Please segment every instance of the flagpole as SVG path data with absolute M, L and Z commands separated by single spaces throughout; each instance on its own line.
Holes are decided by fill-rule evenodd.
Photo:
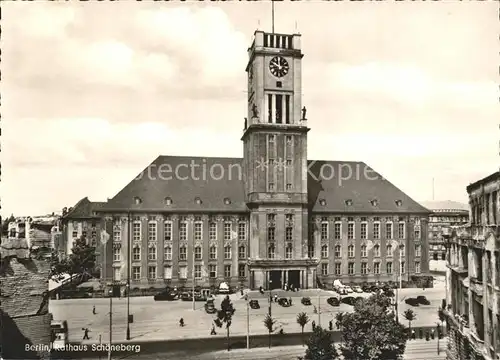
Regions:
M 271 0 L 272 6 L 272 33 L 274 33 L 274 0 Z

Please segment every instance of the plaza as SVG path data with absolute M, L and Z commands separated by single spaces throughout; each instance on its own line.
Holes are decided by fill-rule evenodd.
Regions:
M 195 310 L 192 309 L 192 301 L 155 301 L 151 297 L 130 297 L 130 312 L 134 317 L 134 321 L 130 326 L 132 341 L 174 340 L 196 338 L 204 338 L 210 336 L 214 315 L 205 313 L 204 302 L 195 302 Z M 83 343 L 109 342 L 109 314 L 110 302 L 108 298 L 53 300 L 49 303 L 50 310 L 56 320 L 68 320 L 70 342 L 82 342 L 83 333 L 82 328 L 89 328 L 90 340 L 84 340 Z M 292 297 L 292 307 L 283 307 L 274 302 L 271 307 L 272 315 L 276 320 L 276 330 L 282 329 L 285 333 L 297 333 L 301 331 L 300 327 L 296 322 L 296 315 L 301 312 L 307 313 L 311 321 L 326 328 L 330 320 L 335 321 L 335 314 L 344 311 L 352 311 L 353 307 L 343 303 L 336 307 L 330 306 L 327 302 L 328 297 L 338 295 L 332 291 L 316 290 L 302 290 L 298 297 L 296 292 L 272 291 L 273 295 Z M 444 295 L 444 282 L 436 281 L 435 287 L 426 290 L 411 288 L 400 289 L 398 311 L 400 321 L 407 326 L 407 322 L 402 315 L 406 309 L 410 308 L 416 313 L 416 318 L 412 323 L 412 328 L 435 326 L 438 320 L 437 310 Z M 269 310 L 268 291 L 263 295 L 256 292 L 249 292 L 249 298 L 259 300 L 260 309 L 249 309 L 249 330 L 251 335 L 268 334 L 263 321 Z M 125 341 L 127 321 L 127 298 L 112 298 L 112 341 Z M 247 335 L 247 305 L 245 299 L 238 293 L 230 296 L 236 310 L 230 330 L 231 335 Z M 430 305 L 415 307 L 405 304 L 404 299 L 424 294 L 430 302 Z M 311 306 L 301 304 L 301 296 L 311 297 Z M 219 294 L 214 305 L 219 308 L 223 296 Z M 218 336 L 225 336 L 225 329 L 216 329 Z M 179 320 L 182 316 L 185 323 L 184 327 L 179 327 Z M 305 331 L 311 331 L 311 322 L 306 326 Z M 367 297 L 370 295 L 362 293 L 354 295 Z M 314 314 L 314 305 L 318 309 L 319 314 Z M 94 305 L 96 309 L 96 314 L 91 313 Z

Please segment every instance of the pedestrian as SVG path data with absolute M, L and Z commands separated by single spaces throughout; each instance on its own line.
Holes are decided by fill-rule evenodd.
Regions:
M 289 301 L 290 307 L 292 304 L 292 299 L 290 296 Z
M 411 337 L 414 341 L 416 339 L 415 330 L 412 330 L 412 334 Z
M 92 309 L 93 315 L 96 315 L 96 309 L 94 304 L 93 306 L 93 311 Z
M 312 326 L 312 330 L 314 331 L 316 327 L 316 324 L 314 320 L 313 320 L 311 324 Z
M 211 335 L 216 335 L 216 333 L 214 325 L 212 325 L 211 331 Z
M 88 340 L 90 339 L 88 333 L 89 335 L 90 330 L 87 328 L 82 328 L 83 332 L 84 330 L 83 340 Z
M 278 302 L 278 296 L 276 293 L 274 296 L 274 301 L 277 302 Z
M 180 318 L 179 323 L 180 327 L 184 327 L 186 325 L 184 323 L 184 319 L 182 318 Z
M 435 331 L 433 328 L 431 331 L 431 338 L 434 339 L 435 339 Z
M 333 329 L 333 322 L 331 319 L 329 322 L 329 330 L 332 331 Z
M 317 309 L 315 305 L 313 309 L 314 314 L 317 314 Z

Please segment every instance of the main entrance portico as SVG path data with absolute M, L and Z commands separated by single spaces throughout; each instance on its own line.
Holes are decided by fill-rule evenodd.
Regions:
M 248 264 L 250 272 L 249 283 L 249 289 L 258 289 L 261 287 L 266 290 L 283 289 L 286 285 L 290 288 L 301 288 L 303 289 L 316 287 L 316 278 L 317 260 L 313 259 L 305 260 L 249 260 Z

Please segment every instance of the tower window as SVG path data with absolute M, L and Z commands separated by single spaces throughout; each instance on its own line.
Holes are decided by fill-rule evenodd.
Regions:
M 283 95 L 276 95 L 276 123 L 280 123 L 279 124 L 283 123 L 282 119 L 283 115 Z
M 274 40 L 275 37 L 273 35 L 269 35 L 270 41 L 270 47 L 274 47 L 275 46 L 274 42 L 275 38 Z
M 276 83 L 276 87 L 281 88 L 282 88 L 282 82 L 281 81 L 277 81 Z
M 290 122 L 290 95 L 285 95 L 285 118 L 286 124 L 289 124 Z
M 293 48 L 293 38 L 292 36 L 288 36 L 288 48 L 291 49 Z
M 271 123 L 273 122 L 272 113 L 273 109 L 272 108 L 272 95 L 270 94 L 268 94 L 268 122 Z

